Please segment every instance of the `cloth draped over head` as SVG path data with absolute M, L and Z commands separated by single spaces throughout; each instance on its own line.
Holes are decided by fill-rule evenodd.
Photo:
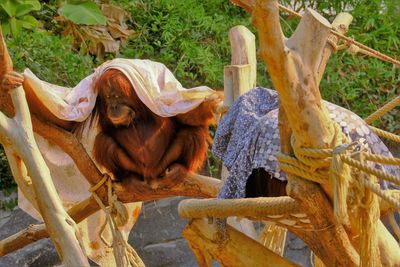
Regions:
M 58 118 L 64 120 L 82 122 L 88 118 L 95 105 L 97 93 L 94 89 L 97 81 L 104 72 L 110 69 L 120 70 L 129 80 L 138 96 L 149 109 L 159 116 L 168 117 L 187 112 L 195 108 L 203 102 L 206 98 L 214 93 L 213 89 L 203 86 L 189 89 L 185 89 L 166 66 L 160 63 L 148 60 L 128 59 L 114 59 L 103 64 L 96 69 L 94 73 L 85 78 L 73 88 L 58 86 L 41 80 L 28 69 L 24 71 L 25 80 L 30 86 L 40 101 Z M 34 135 L 52 175 L 53 181 L 66 209 L 70 208 L 75 204 L 89 197 L 89 191 L 90 185 L 77 168 L 71 158 L 61 149 L 38 135 Z M 109 247 L 102 242 L 100 236 L 100 229 L 106 219 L 104 211 L 99 211 L 78 224 L 86 253 L 93 261 L 102 266 L 116 266 L 112 251 Z M 125 204 L 130 218 L 127 223 L 118 228 L 127 240 L 127 238 L 140 213 L 141 202 Z M 92 155 L 94 139 L 98 132 L 97 126 L 85 127 L 80 141 L 91 157 Z M 42 220 L 39 214 L 19 190 L 19 207 L 38 220 Z M 102 235 L 105 239 L 111 241 L 111 232 L 107 226 Z
M 25 70 L 24 75 L 32 87 L 38 97 L 54 115 L 63 120 L 74 121 L 84 121 L 90 114 L 95 104 L 97 93 L 94 89 L 97 80 L 104 72 L 110 69 L 116 69 L 121 71 L 130 81 L 138 96 L 145 105 L 156 114 L 163 117 L 170 117 L 181 113 L 185 113 L 195 108 L 202 103 L 204 99 L 213 94 L 215 91 L 205 86 L 185 89 L 164 64 L 148 60 L 130 59 L 122 59 L 118 58 L 107 62 L 98 67 L 95 72 L 84 79 L 76 86 L 72 88 L 57 86 L 43 81 L 36 77 L 29 69 Z

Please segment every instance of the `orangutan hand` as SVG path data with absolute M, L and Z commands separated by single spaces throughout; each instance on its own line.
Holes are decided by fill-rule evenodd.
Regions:
M 22 85 L 22 84 L 24 80 L 24 76 L 18 72 L 12 71 L 5 74 L 4 75 L 1 79 L 0 84 L 1 89 L 4 90 L 9 91 Z

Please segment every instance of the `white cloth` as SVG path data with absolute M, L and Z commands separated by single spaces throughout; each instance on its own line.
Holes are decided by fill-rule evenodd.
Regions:
M 96 101 L 97 94 L 93 89 L 98 78 L 108 69 L 117 69 L 123 72 L 133 86 L 140 99 L 156 114 L 166 117 L 186 112 L 197 107 L 204 99 L 215 92 L 206 86 L 189 89 L 185 89 L 167 68 L 163 64 L 147 60 L 115 59 L 99 66 L 94 73 L 85 78 L 74 88 L 63 87 L 51 84 L 39 79 L 27 68 L 24 73 L 25 78 L 41 102 L 57 117 L 64 120 L 83 122 L 91 113 Z M 88 190 L 90 185 L 77 168 L 70 157 L 62 150 L 36 134 L 36 140 L 50 170 L 55 186 L 66 209 L 90 196 Z M 111 249 L 104 245 L 99 236 L 99 230 L 106 218 L 102 210 L 88 217 L 78 225 L 81 233 L 86 253 L 91 259 L 102 266 L 116 266 Z M 120 228 L 125 238 L 127 238 L 140 213 L 141 203 L 126 204 L 129 216 L 129 222 Z M 91 157 L 95 137 L 98 132 L 97 126 L 86 127 L 82 136 L 81 142 Z M 37 219 L 42 220 L 40 215 L 20 192 L 19 197 L 19 207 L 29 214 Z M 108 239 L 112 235 L 107 230 L 103 235 Z
M 29 82 L 38 97 L 54 115 L 61 119 L 71 121 L 84 121 L 90 114 L 95 104 L 97 94 L 93 89 L 98 78 L 108 69 L 117 69 L 124 73 L 131 83 L 137 94 L 144 104 L 156 114 L 163 117 L 168 117 L 187 112 L 197 107 L 206 98 L 215 92 L 208 87 L 204 86 L 187 89 L 185 89 L 164 64 L 148 60 L 130 59 L 114 59 L 103 64 L 97 68 L 95 72 L 84 79 L 76 86 L 72 88 L 56 86 L 40 80 L 28 69 L 25 70 L 24 75 Z

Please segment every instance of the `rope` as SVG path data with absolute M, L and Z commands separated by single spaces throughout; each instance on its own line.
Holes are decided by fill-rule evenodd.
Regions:
M 345 154 L 346 150 L 355 146 L 359 150 L 361 145 L 355 142 L 338 146 L 334 149 L 324 149 L 298 148 L 295 141 L 292 137 L 292 143 L 296 157 L 285 155 L 280 153 L 276 155 L 280 168 L 289 174 L 296 175 L 305 179 L 323 184 L 328 182 L 328 177 L 326 167 L 330 167 L 330 181 L 334 189 L 334 205 L 337 209 L 337 218 L 343 222 L 346 221 L 346 216 L 347 208 L 344 210 L 345 205 L 343 201 L 347 199 L 345 192 L 338 192 L 335 188 L 335 184 L 340 177 L 350 177 L 350 173 L 345 175 L 342 173 L 346 165 L 356 168 L 368 174 L 373 175 L 380 179 L 386 180 L 394 183 L 400 186 L 400 177 L 395 176 L 374 168 L 366 164 L 351 158 L 351 154 Z M 369 189 L 386 201 L 394 208 L 399 209 L 400 205 L 400 201 L 392 197 L 390 193 L 382 190 L 378 184 L 371 183 L 369 180 L 361 179 L 362 185 Z M 356 151 L 355 155 L 362 153 L 366 160 L 378 163 L 390 165 L 400 165 L 400 159 L 376 155 L 365 151 Z M 326 164 L 329 159 L 330 164 Z M 344 190 L 343 188 L 338 191 Z
M 392 158 L 379 155 L 370 153 L 368 152 L 364 152 L 365 156 L 366 159 L 374 162 L 389 165 L 396 165 L 400 166 L 400 158 Z
M 366 173 L 374 175 L 381 179 L 383 179 L 394 183 L 398 185 L 400 185 L 400 177 L 395 176 L 374 168 L 366 164 L 362 164 L 362 163 L 347 156 L 341 155 L 341 160 L 345 163 L 362 171 Z M 380 157 L 384 158 L 383 156 Z
M 372 126 L 368 126 L 379 136 L 395 142 L 398 143 L 400 143 L 400 136 L 380 129 Z
M 131 247 L 118 228 L 118 226 L 122 226 L 126 224 L 128 219 L 127 211 L 124 205 L 117 200 L 117 196 L 112 193 L 112 180 L 110 176 L 106 174 L 100 182 L 89 189 L 97 203 L 106 214 L 106 222 L 100 227 L 100 237 L 104 244 L 113 248 L 113 251 L 117 266 L 123 267 L 127 267 L 131 266 L 136 267 L 146 267 L 135 250 Z M 108 193 L 108 209 L 103 203 L 96 193 L 95 191 L 105 184 L 107 181 Z M 107 224 L 108 224 L 111 231 L 113 241 L 110 243 L 103 237 L 103 233 Z
M 382 107 L 367 117 L 365 118 L 365 122 L 369 124 L 370 124 L 378 119 L 393 109 L 397 106 L 400 105 L 400 96 L 397 96 L 391 100 Z
M 313 170 L 313 169 L 294 158 L 290 156 L 281 153 L 277 153 L 276 157 L 280 164 L 280 169 L 284 171 L 289 174 L 296 175 L 312 181 L 315 182 L 322 184 L 327 182 L 326 175 L 326 173 L 324 173 L 319 170 Z
M 381 60 L 387 62 L 391 63 L 395 65 L 400 66 L 400 61 L 386 55 L 363 44 L 358 42 L 353 39 L 346 36 L 340 33 L 333 29 L 330 32 L 339 38 L 346 41 L 348 46 L 351 50 L 349 51 L 352 51 L 356 53 L 359 52 L 364 54 Z M 279 4 L 279 8 L 284 11 L 296 17 L 301 18 L 302 18 L 302 15 L 301 15 L 295 11 L 283 6 Z M 359 48 L 350 47 L 350 44 L 354 44 L 353 45 L 358 47 Z M 335 47 L 334 50 L 336 50 Z
M 400 203 L 399 199 L 394 198 L 390 193 L 391 192 L 386 192 L 386 190 L 382 190 L 379 185 L 379 184 L 372 183 L 368 180 L 364 179 L 364 186 L 371 190 L 372 191 L 384 200 L 388 202 L 391 206 L 397 210 L 400 210 Z
M 320 168 L 329 168 L 331 162 L 331 158 L 333 153 L 333 149 L 323 149 L 303 148 L 298 145 L 294 136 L 292 134 L 291 140 L 291 144 L 293 148 L 296 158 L 305 164 L 311 167 L 314 171 Z M 334 146 L 338 144 L 347 143 L 347 138 L 342 132 L 340 127 L 337 123 L 333 123 L 334 131 L 335 133 L 333 138 Z
M 400 96 L 398 96 L 396 97 L 387 103 L 379 109 L 367 117 L 365 120 L 368 124 L 370 124 L 384 115 L 388 112 L 395 108 L 396 106 L 400 105 Z
M 379 262 L 379 252 L 377 249 L 377 242 L 378 242 L 376 222 L 379 218 L 380 212 L 377 196 L 389 203 L 393 210 L 400 210 L 400 201 L 392 196 L 389 192 L 385 192 L 376 181 L 378 176 L 381 179 L 390 181 L 400 185 L 400 178 L 375 169 L 368 165 L 366 161 L 378 162 L 383 164 L 400 165 L 400 159 L 395 159 L 373 154 L 366 152 L 361 143 L 354 142 L 347 144 L 346 143 L 339 145 L 345 138 L 337 124 L 335 124 L 335 133 L 333 143 L 337 146 L 333 149 L 325 149 L 299 148 L 293 135 L 291 141 L 296 158 L 292 158 L 287 155 L 278 154 L 277 159 L 282 170 L 286 171 L 290 174 L 294 174 L 313 181 L 317 180 L 316 177 L 321 179 L 322 183 L 326 183 L 328 179 L 324 178 L 323 170 L 325 174 L 329 165 L 329 181 L 332 187 L 334 212 L 335 218 L 338 223 L 350 225 L 347 203 L 349 186 L 351 181 L 359 190 L 358 194 L 353 192 L 357 209 L 358 223 L 357 227 L 360 241 L 360 266 L 376 266 Z M 351 173 L 350 166 L 362 171 Z M 348 153 L 349 148 L 353 148 L 352 152 Z
M 264 197 L 266 198 L 232 199 L 206 199 L 200 200 L 192 199 L 181 201 L 178 207 L 178 212 L 181 217 L 188 219 L 209 217 L 218 218 L 224 218 L 234 216 L 240 217 L 255 218 L 259 220 L 268 220 L 268 216 L 281 216 L 285 214 L 291 214 L 302 213 L 300 206 L 295 200 L 289 197 Z
M 361 187 L 361 191 L 358 198 L 359 202 L 358 209 L 358 224 L 357 228 L 359 233 L 360 255 L 360 267 L 375 266 L 380 266 L 380 260 L 378 247 L 377 222 L 380 216 L 379 203 L 376 195 L 364 183 L 377 184 L 377 179 L 375 176 L 364 173 L 360 173 L 358 177 L 360 179 L 359 184 Z M 363 164 L 365 163 L 365 157 L 364 153 L 357 153 L 355 158 Z

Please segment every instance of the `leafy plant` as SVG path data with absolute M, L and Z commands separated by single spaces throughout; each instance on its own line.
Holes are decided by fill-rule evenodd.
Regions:
M 74 86 L 82 79 L 91 73 L 94 66 L 91 56 L 84 56 L 80 55 L 75 51 L 67 38 L 52 35 L 50 32 L 42 31 L 43 32 L 27 33 L 23 32 L 18 36 L 8 39 L 7 44 L 14 66 L 19 72 L 26 68 L 30 68 L 38 77 L 48 82 L 60 85 L 69 86 Z
M 71 35 L 74 39 L 76 47 L 79 47 L 82 53 L 89 53 L 95 55 L 101 59 L 104 57 L 105 53 L 116 53 L 119 51 L 121 42 L 125 42 L 128 36 L 133 34 L 135 31 L 129 30 L 125 22 L 127 14 L 124 10 L 116 6 L 110 5 L 101 5 L 101 11 L 96 4 L 90 1 L 73 4 L 68 3 L 62 6 L 59 10 L 60 16 L 58 19 L 64 27 L 63 35 Z
M 71 3 L 67 3 L 62 6 L 59 10 L 60 15 L 71 21 L 76 24 L 81 25 L 106 25 L 106 20 L 105 16 L 101 12 L 101 11 L 95 3 L 91 1 L 84 2 L 80 2 L 75 4 Z
M 31 30 L 37 27 L 39 23 L 34 17 L 28 14 L 34 11 L 41 9 L 41 5 L 39 1 L 35 0 L 3 0 L 0 4 L 2 14 L 0 14 L 1 21 L 4 34 L 18 35 L 23 28 Z

